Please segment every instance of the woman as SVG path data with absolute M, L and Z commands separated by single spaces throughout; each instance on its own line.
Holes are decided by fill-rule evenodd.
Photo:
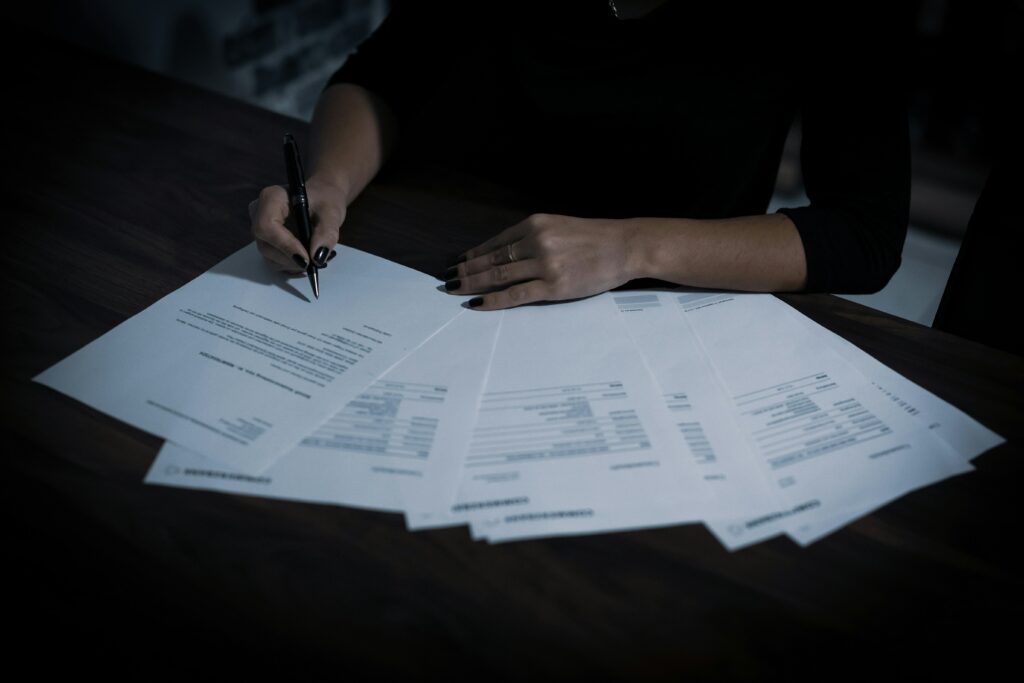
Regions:
M 874 15 L 824 17 L 796 4 L 766 3 L 739 16 L 734 7 L 696 7 L 684 2 L 579 0 L 553 3 L 397 3 L 384 23 L 330 79 L 316 107 L 312 127 L 312 173 L 306 185 L 318 224 L 311 251 L 317 264 L 330 256 L 348 207 L 392 153 L 453 166 L 531 191 L 543 210 L 468 251 L 446 273 L 446 289 L 456 294 L 481 294 L 469 303 L 482 311 L 592 295 L 644 276 L 699 287 L 759 291 L 872 292 L 882 288 L 899 266 L 909 210 L 909 160 L 907 122 L 894 36 L 869 21 Z M 254 235 L 264 256 L 282 270 L 299 273 L 310 255 L 284 225 L 288 210 L 285 190 L 271 186 L 250 206 Z M 810 205 L 766 214 L 787 130 L 797 114 L 802 119 L 802 166 Z

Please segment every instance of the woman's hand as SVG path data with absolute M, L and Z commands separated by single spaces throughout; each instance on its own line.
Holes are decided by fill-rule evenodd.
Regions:
M 343 189 L 320 180 L 314 176 L 306 180 L 306 189 L 310 207 L 310 217 L 314 230 L 311 243 L 311 255 L 295 233 L 295 225 L 289 214 L 288 191 L 282 186 L 277 185 L 264 188 L 257 199 L 248 205 L 252 232 L 260 252 L 277 270 L 296 275 L 304 273 L 311 256 L 318 268 L 324 268 L 335 253 L 334 248 L 339 239 L 339 230 L 345 219 L 347 203 L 345 193 Z
M 627 220 L 589 219 L 547 214 L 534 214 L 464 254 L 461 261 L 446 272 L 446 289 L 453 294 L 487 293 L 470 301 L 469 306 L 481 310 L 497 310 L 535 302 L 581 298 L 609 290 L 639 276 L 634 246 L 637 228 Z

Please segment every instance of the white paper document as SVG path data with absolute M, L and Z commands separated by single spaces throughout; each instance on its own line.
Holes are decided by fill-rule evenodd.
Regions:
M 671 292 L 614 292 L 605 299 L 608 319 L 619 315 L 655 383 L 658 394 L 672 417 L 671 428 L 663 436 L 666 443 L 674 444 L 673 449 L 696 469 L 712 497 L 701 504 L 700 519 L 712 519 L 726 515 L 758 515 L 774 511 L 779 505 L 774 490 L 759 467 L 733 419 L 732 407 L 721 390 L 714 372 Z M 608 510 L 596 505 L 589 516 L 553 520 L 541 519 L 513 524 L 495 523 L 487 531 L 487 538 L 495 542 L 552 535 L 590 533 L 679 524 L 696 521 L 692 515 L 676 515 L 669 511 L 637 505 L 631 507 Z
M 433 277 L 349 247 L 338 247 L 338 255 L 320 275 L 321 299 L 313 302 L 306 280 L 288 279 L 267 267 L 253 243 L 36 377 L 42 383 L 124 421 L 249 475 L 258 473 L 297 444 L 462 310 L 457 299 L 437 290 Z
M 469 438 L 501 315 L 462 313 L 271 466 L 255 476 L 241 473 L 170 442 L 164 445 L 145 478 L 150 483 L 398 512 L 432 508 L 436 500 L 452 501 L 462 457 Z M 434 522 L 429 516 L 419 520 L 421 526 Z
M 736 548 L 781 532 L 806 520 L 852 513 L 873 501 L 884 501 L 972 468 L 924 424 L 886 398 L 873 384 L 796 317 L 788 306 L 771 295 L 692 292 L 675 295 L 681 311 L 687 316 L 732 403 L 740 429 L 759 458 L 760 468 L 775 484 L 781 505 L 774 513 L 757 517 L 710 521 L 708 526 L 727 547 Z
M 937 436 L 947 443 L 957 455 L 967 461 L 1004 442 L 1004 439 L 960 410 L 897 373 L 843 338 L 793 310 L 796 316 L 825 342 L 869 378 L 877 389 L 900 409 L 926 425 Z M 874 511 L 889 500 L 868 504 L 840 515 L 811 519 L 787 525 L 787 534 L 801 545 L 807 545 L 847 525 L 856 519 Z
M 777 507 L 775 492 L 764 472 L 760 469 L 738 426 L 729 401 L 718 383 L 714 368 L 686 318 L 667 292 L 632 293 L 623 292 L 615 295 L 614 300 L 674 419 L 680 440 L 696 463 L 715 495 L 714 504 L 706 506 L 704 519 L 714 518 L 724 513 L 757 515 Z
M 625 328 L 610 306 L 607 294 L 568 304 L 506 310 L 470 447 L 465 460 L 460 488 L 453 512 L 472 522 L 474 535 L 488 535 L 494 527 L 516 528 L 543 525 L 545 532 L 565 521 L 571 529 L 573 521 L 598 516 L 642 512 L 645 519 L 696 520 L 710 496 L 696 464 L 683 451 L 673 437 L 676 428 Z

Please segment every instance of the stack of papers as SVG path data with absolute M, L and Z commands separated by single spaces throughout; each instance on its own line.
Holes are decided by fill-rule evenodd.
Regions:
M 38 376 L 38 381 L 167 440 L 145 478 L 147 483 L 399 512 L 412 530 L 467 524 L 473 537 L 494 542 L 702 522 L 726 548 L 736 549 L 782 534 L 805 546 L 914 489 L 972 470 L 970 460 L 1004 440 L 953 406 L 912 383 L 771 295 L 683 291 L 609 292 L 586 300 L 492 312 L 469 311 L 427 275 L 345 246 L 321 279 L 322 297 L 315 304 L 291 281 L 269 271 L 252 244 Z

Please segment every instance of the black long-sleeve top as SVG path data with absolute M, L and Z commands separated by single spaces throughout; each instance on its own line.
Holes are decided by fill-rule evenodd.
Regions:
M 330 78 L 325 88 L 342 82 L 359 84 L 376 95 L 396 115 L 399 153 L 453 166 L 528 190 L 540 199 L 536 210 L 594 217 L 664 216 L 706 219 L 761 214 L 767 210 L 788 129 L 799 113 L 802 124 L 801 163 L 810 206 L 781 209 L 796 224 L 807 259 L 806 291 L 873 292 L 884 286 L 899 265 L 908 220 L 910 179 L 907 123 L 895 31 L 879 30 L 884 18 L 816 16 L 814 10 L 785 3 L 763 3 L 756 9 L 728 4 L 669 1 L 640 19 L 614 19 L 605 0 L 434 2 L 415 1 L 395 4 L 387 19 Z

